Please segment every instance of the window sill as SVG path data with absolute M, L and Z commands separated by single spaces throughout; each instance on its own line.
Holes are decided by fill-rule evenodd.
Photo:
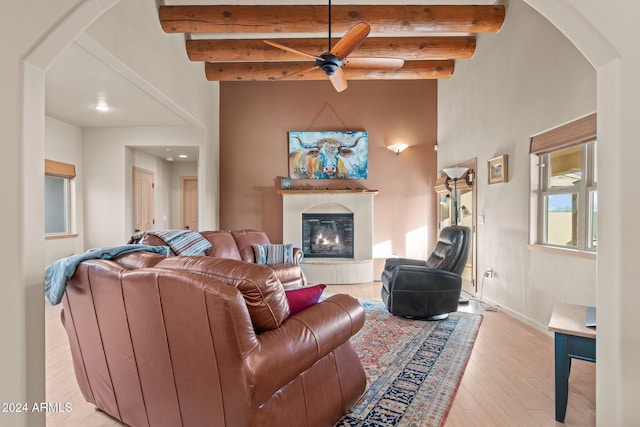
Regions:
M 60 234 L 51 234 L 45 235 L 45 240 L 68 239 L 69 238 L 76 238 L 80 235 L 77 233 L 62 233 Z
M 530 250 L 541 251 L 564 255 L 593 260 L 597 260 L 597 252 L 592 252 L 584 251 L 573 249 L 551 246 L 539 244 L 528 244 L 527 247 Z

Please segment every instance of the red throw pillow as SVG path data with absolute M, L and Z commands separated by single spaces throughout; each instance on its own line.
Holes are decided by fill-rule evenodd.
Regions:
M 319 300 L 326 286 L 325 284 L 320 284 L 316 285 L 288 290 L 285 290 L 290 309 L 290 316 L 300 312 L 309 307 L 316 304 Z

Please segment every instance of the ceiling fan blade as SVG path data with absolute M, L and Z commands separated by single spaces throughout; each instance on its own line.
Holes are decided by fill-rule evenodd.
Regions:
M 362 22 L 357 24 L 348 31 L 336 44 L 330 51 L 330 53 L 341 59 L 345 58 L 359 46 L 367 37 L 370 31 L 370 26 L 367 24 Z
M 316 70 L 321 71 L 320 67 L 316 65 L 313 65 L 315 66 L 306 69 L 295 72 L 278 77 L 276 80 L 281 80 L 289 78 L 293 78 L 295 77 L 304 75 Z
M 292 53 L 306 57 L 310 59 L 318 60 L 322 60 L 322 58 L 303 52 L 293 49 L 275 42 L 274 42 L 267 40 L 263 40 L 263 42 L 273 47 Z
M 402 68 L 405 60 L 396 58 L 346 58 L 344 61 L 344 67 L 349 69 L 366 70 L 396 70 Z
M 338 68 L 332 75 L 328 75 L 330 80 L 337 92 L 341 92 L 345 90 L 348 86 L 346 77 L 342 69 L 343 68 Z

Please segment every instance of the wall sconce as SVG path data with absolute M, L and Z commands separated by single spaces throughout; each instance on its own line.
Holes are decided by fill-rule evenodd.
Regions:
M 403 143 L 397 143 L 387 146 L 387 150 L 388 149 L 392 151 L 397 155 L 398 155 L 407 148 L 408 148 L 408 145 Z

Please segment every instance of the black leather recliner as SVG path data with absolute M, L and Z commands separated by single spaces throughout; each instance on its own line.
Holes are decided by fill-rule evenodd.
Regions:
M 466 263 L 470 246 L 471 232 L 468 227 L 460 226 L 451 226 L 443 229 L 433 252 L 426 261 L 403 258 L 391 258 L 386 260 L 385 267 L 382 276 L 382 299 L 390 313 L 399 316 L 437 320 L 446 318 L 449 313 L 457 310 L 461 289 L 462 280 L 461 275 Z

